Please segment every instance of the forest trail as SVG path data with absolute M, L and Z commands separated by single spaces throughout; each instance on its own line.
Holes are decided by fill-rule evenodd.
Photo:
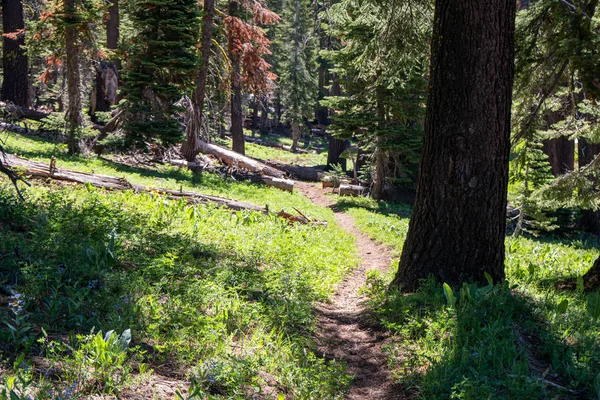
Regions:
M 340 285 L 330 303 L 321 303 L 316 308 L 318 320 L 316 341 L 319 349 L 327 358 L 339 360 L 346 363 L 350 374 L 355 378 L 346 399 L 351 400 L 368 399 L 373 400 L 407 399 L 406 394 L 394 384 L 387 365 L 386 356 L 382 348 L 387 336 L 369 323 L 365 302 L 367 297 L 359 295 L 359 289 L 365 285 L 367 271 L 373 269 L 388 272 L 392 257 L 390 249 L 377 243 L 358 230 L 352 216 L 335 209 L 335 200 L 326 195 L 324 190 L 311 183 L 296 182 L 297 190 L 319 206 L 332 208 L 337 222 L 344 230 L 355 237 L 361 260 L 360 266 L 351 273 Z

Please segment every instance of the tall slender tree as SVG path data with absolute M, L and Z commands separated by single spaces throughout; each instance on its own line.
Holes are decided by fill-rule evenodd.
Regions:
M 431 275 L 441 281 L 456 284 L 464 280 L 485 281 L 484 272 L 488 273 L 497 281 L 504 279 L 504 246 L 511 108 L 514 62 L 515 1 L 497 0 L 486 1 L 436 0 L 430 69 L 430 76 L 423 151 L 414 210 L 401 258 L 398 272 L 392 284 L 401 286 L 403 291 L 414 291 L 419 285 L 419 281 Z
M 242 93 L 242 79 L 241 62 L 243 50 L 243 43 L 241 46 L 237 43 L 241 38 L 230 35 L 228 46 L 228 52 L 231 63 L 231 120 L 232 150 L 240 154 L 245 154 L 245 142 L 243 130 Z M 237 0 L 230 0 L 229 4 L 228 13 L 232 21 L 239 21 L 240 6 Z
M 302 0 L 294 0 L 286 4 L 283 16 L 285 22 L 281 24 L 283 45 L 283 59 L 280 66 L 280 78 L 279 87 L 281 91 L 283 104 L 285 108 L 284 118 L 290 123 L 292 134 L 292 151 L 296 151 L 302 125 L 305 120 L 314 115 L 317 93 L 317 83 L 314 77 L 316 71 L 315 52 L 316 51 L 313 22 L 310 17 L 309 4 Z
M 195 88 L 191 100 L 191 113 L 186 130 L 186 138 L 181 147 L 181 152 L 185 159 L 189 161 L 194 161 L 200 150 L 199 140 L 203 124 L 203 114 L 209 63 L 211 45 L 213 29 L 213 21 L 215 10 L 214 0 L 204 0 L 203 12 L 204 12 L 201 36 L 201 58 L 200 68 L 195 81 Z
M 66 56 L 67 90 L 68 102 L 67 112 L 65 116 L 67 128 L 67 142 L 69 154 L 80 153 L 79 134 L 83 120 L 81 110 L 82 110 L 81 97 L 81 78 L 79 69 L 80 65 L 80 55 L 81 49 L 79 39 L 78 27 L 79 19 L 76 7 L 75 0 L 63 0 L 63 6 L 65 17 L 64 44 L 65 42 Z
M 270 70 L 271 65 L 265 61 L 264 56 L 270 54 L 269 48 L 270 42 L 264 30 L 258 25 L 267 25 L 277 23 L 280 18 L 277 14 L 269 10 L 259 1 L 239 0 L 230 0 L 228 14 L 224 21 L 227 30 L 228 44 L 228 52 L 231 64 L 231 130 L 233 142 L 233 150 L 241 154 L 245 153 L 245 144 L 243 132 L 243 114 L 242 110 L 243 90 L 259 97 L 268 93 L 272 90 L 273 82 L 276 77 Z M 251 23 L 244 21 L 251 14 Z
M 3 0 L 2 5 L 3 39 L 3 77 L 1 99 L 23 107 L 27 107 L 29 102 L 28 65 L 28 59 L 25 50 L 25 32 L 22 0 Z

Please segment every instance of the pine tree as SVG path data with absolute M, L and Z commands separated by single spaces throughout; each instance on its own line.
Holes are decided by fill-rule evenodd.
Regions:
M 271 65 L 265 61 L 264 56 L 270 54 L 269 47 L 271 43 L 265 32 L 260 26 L 268 25 L 277 23 L 280 18 L 277 14 L 271 11 L 261 2 L 244 0 L 239 2 L 235 0 L 229 0 L 228 16 L 223 21 L 227 30 L 228 43 L 227 48 L 231 66 L 230 82 L 231 86 L 231 130 L 233 142 L 233 150 L 241 154 L 245 153 L 245 146 L 243 130 L 242 96 L 243 90 L 259 97 L 265 95 L 271 91 L 276 77 L 270 70 Z M 246 21 L 251 16 L 251 23 Z
M 426 61 L 425 43 L 429 33 L 429 20 L 430 10 L 424 5 L 400 3 L 394 0 L 373 3 L 354 0 L 344 0 L 330 8 L 326 13 L 329 34 L 339 38 L 343 45 L 326 53 L 330 61 L 334 66 L 331 72 L 338 74 L 344 95 L 327 97 L 323 103 L 335 110 L 330 131 L 339 139 L 356 139 L 361 150 L 369 159 L 374 181 L 372 193 L 375 198 L 382 198 L 386 188 L 396 184 L 408 185 L 414 183 L 421 144 Z
M 283 105 L 285 109 L 283 116 L 291 125 L 293 143 L 291 151 L 296 151 L 301 129 L 302 123 L 313 115 L 317 95 L 315 74 L 316 70 L 315 55 L 316 48 L 315 43 L 313 22 L 310 17 L 310 3 L 305 0 L 296 0 L 287 2 L 283 14 L 284 22 L 281 26 L 281 33 L 278 39 L 282 41 L 281 49 L 283 57 L 277 70 L 280 78 L 279 83 Z
M 124 78 L 123 94 L 126 101 L 123 107 L 127 117 L 124 127 L 127 146 L 146 148 L 148 143 L 153 143 L 163 146 L 168 146 L 180 142 L 183 136 L 177 113 L 182 110 L 175 104 L 192 85 L 198 62 L 196 47 L 200 24 L 197 2 L 193 0 L 135 0 L 131 5 L 130 17 L 136 30 Z

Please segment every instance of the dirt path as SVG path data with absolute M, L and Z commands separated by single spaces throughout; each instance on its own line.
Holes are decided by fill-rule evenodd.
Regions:
M 368 399 L 373 400 L 402 399 L 406 398 L 401 389 L 394 385 L 387 367 L 386 357 L 381 347 L 386 338 L 384 334 L 368 324 L 365 303 L 366 298 L 358 294 L 359 289 L 364 286 L 367 271 L 373 269 L 384 271 L 388 270 L 392 259 L 391 252 L 387 247 L 378 244 L 359 231 L 350 215 L 335 210 L 333 201 L 321 188 L 309 183 L 295 182 L 297 189 L 317 205 L 333 208 L 337 223 L 347 232 L 355 237 L 361 260 L 360 266 L 340 284 L 338 290 L 330 304 L 320 304 L 316 309 L 318 316 L 318 330 L 317 342 L 319 349 L 327 358 L 341 360 L 347 364 L 349 373 L 355 377 L 353 384 L 347 397 L 348 400 Z

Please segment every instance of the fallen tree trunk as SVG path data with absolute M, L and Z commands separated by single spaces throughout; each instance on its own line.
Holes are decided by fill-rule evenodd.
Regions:
M 4 102 L 0 102 L 0 109 L 10 115 L 16 118 L 21 119 L 28 119 L 32 120 L 39 121 L 49 116 L 49 114 L 42 112 L 26 108 L 16 105 Z
M 354 185 L 340 185 L 339 190 L 339 194 L 340 196 L 344 196 L 344 195 L 357 197 L 365 194 L 367 188 L 362 186 Z
M 293 165 L 289 165 L 274 161 L 267 161 L 266 164 L 273 167 L 286 172 L 293 177 L 303 181 L 315 182 L 319 182 L 324 175 L 324 171 L 320 169 L 313 167 L 308 167 Z
M 262 183 L 269 187 L 273 187 L 292 193 L 294 186 L 294 181 L 280 178 L 275 178 L 270 176 L 253 173 L 246 174 L 242 173 L 233 173 L 233 178 L 244 180 L 249 180 L 255 183 Z M 181 167 L 186 167 L 193 171 L 201 171 L 211 164 L 211 160 L 204 156 L 201 162 L 190 162 L 183 160 L 171 160 L 167 163 Z
M 0 122 L 0 129 L 3 131 L 11 132 L 20 134 L 24 135 L 35 136 L 41 136 L 39 132 L 8 123 Z
M 277 178 L 284 178 L 286 173 L 281 170 L 267 165 L 248 157 L 242 155 L 235 152 L 200 140 L 199 142 L 200 146 L 200 151 L 205 154 L 210 154 L 220 159 L 223 163 L 233 167 L 242 168 L 250 171 Z
M 170 199 L 178 200 L 183 199 L 192 204 L 199 204 L 210 203 L 226 207 L 235 210 L 248 210 L 261 212 L 267 214 L 271 213 L 268 206 L 263 207 L 248 203 L 225 198 L 188 191 L 149 187 L 131 183 L 124 178 L 80 172 L 57 168 L 54 159 L 48 164 L 26 160 L 15 156 L 6 154 L 4 159 L 10 167 L 16 166 L 25 170 L 25 174 L 33 178 L 44 178 L 80 184 L 89 184 L 96 187 L 112 190 L 133 190 L 139 193 L 157 193 L 166 195 Z M 309 218 L 296 209 L 302 218 L 293 216 L 283 211 L 272 213 L 292 222 L 307 223 L 325 226 L 325 222 Z
M 25 169 L 25 173 L 32 178 L 44 178 L 81 184 L 90 184 L 96 187 L 112 190 L 133 190 L 137 192 L 149 192 L 166 194 L 171 198 L 184 198 L 192 203 L 213 203 L 227 207 L 236 210 L 248 210 L 266 212 L 266 208 L 251 204 L 210 195 L 201 194 L 196 192 L 180 191 L 169 189 L 148 187 L 141 185 L 133 184 L 122 178 L 74 171 L 57 168 L 52 163 L 48 164 L 35 162 L 20 158 L 11 155 L 7 155 L 6 159 L 11 166 L 17 166 Z

